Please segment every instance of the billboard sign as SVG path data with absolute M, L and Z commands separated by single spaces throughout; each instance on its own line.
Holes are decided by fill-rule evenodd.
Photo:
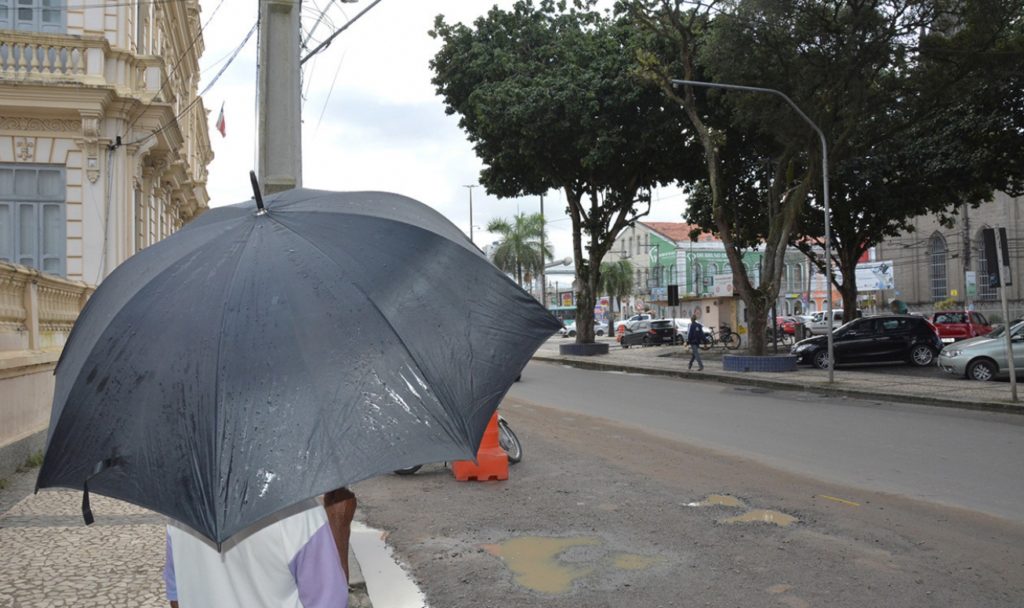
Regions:
M 890 289 L 894 289 L 894 282 L 893 265 L 892 261 L 879 261 L 875 262 L 868 262 L 857 264 L 856 272 L 857 291 L 873 291 Z

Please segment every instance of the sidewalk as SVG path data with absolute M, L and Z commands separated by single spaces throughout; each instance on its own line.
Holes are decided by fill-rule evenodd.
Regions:
M 834 383 L 828 384 L 828 371 L 800 365 L 795 372 L 724 372 L 721 363 L 723 354 L 735 352 L 716 347 L 702 352 L 705 368 L 703 372 L 688 371 L 689 352 L 686 346 L 663 346 L 623 349 L 610 338 L 598 339 L 609 343 L 609 354 L 588 357 L 560 355 L 558 346 L 572 340 L 555 336 L 540 347 L 532 360 L 563 364 L 586 369 L 665 375 L 784 390 L 796 390 L 868 399 L 897 401 L 956 408 L 1024 414 L 1024 402 L 1012 403 L 1009 381 L 980 382 L 954 377 L 935 368 L 934 373 L 907 368 L 908 374 L 898 373 L 899 366 L 883 373 L 862 367 L 839 367 L 834 372 Z M 740 349 L 734 354 L 744 354 Z
M 87 528 L 81 519 L 81 492 L 48 490 L 32 495 L 37 469 L 17 473 L 7 479 L 7 487 L 0 491 L 0 608 L 103 608 L 166 607 L 162 574 L 165 552 L 165 518 L 153 512 L 95 494 L 90 497 L 96 522 Z M 351 588 L 349 607 L 371 608 L 360 568 L 354 554 L 350 552 Z

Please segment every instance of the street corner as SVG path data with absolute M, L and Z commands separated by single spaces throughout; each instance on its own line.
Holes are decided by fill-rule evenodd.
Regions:
M 648 576 L 663 575 L 666 570 L 681 567 L 686 560 L 678 554 L 656 547 L 642 547 L 622 543 L 608 537 L 591 533 L 575 535 L 552 535 L 538 532 L 506 537 L 502 540 L 478 545 L 488 556 L 503 567 L 514 586 L 528 591 L 545 595 L 568 595 L 579 589 L 612 591 L 642 584 Z

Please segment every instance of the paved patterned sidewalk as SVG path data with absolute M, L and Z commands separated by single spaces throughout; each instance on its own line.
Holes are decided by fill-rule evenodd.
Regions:
M 81 513 L 81 492 L 48 489 L 32 495 L 37 469 L 18 473 L 8 479 L 8 486 L 0 492 L 0 608 L 147 608 L 166 607 L 162 574 L 165 548 L 165 518 L 148 510 L 94 494 L 90 496 L 95 523 L 85 527 Z M 353 573 L 353 583 L 357 588 L 350 596 L 350 607 L 359 608 L 370 607 L 361 575 Z

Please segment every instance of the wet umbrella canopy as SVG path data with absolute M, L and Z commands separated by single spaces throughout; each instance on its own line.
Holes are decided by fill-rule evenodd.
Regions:
M 132 257 L 103 282 L 79 317 L 59 362 L 47 449 L 36 487 L 67 487 L 92 491 L 150 508 L 183 523 L 218 543 L 265 517 L 302 500 L 379 473 L 426 462 L 472 458 L 491 414 L 537 347 L 560 326 L 544 308 L 486 260 L 455 226 L 429 207 L 400 195 L 377 192 L 339 193 L 298 189 L 268 197 L 264 213 L 252 202 L 210 210 L 181 231 Z

